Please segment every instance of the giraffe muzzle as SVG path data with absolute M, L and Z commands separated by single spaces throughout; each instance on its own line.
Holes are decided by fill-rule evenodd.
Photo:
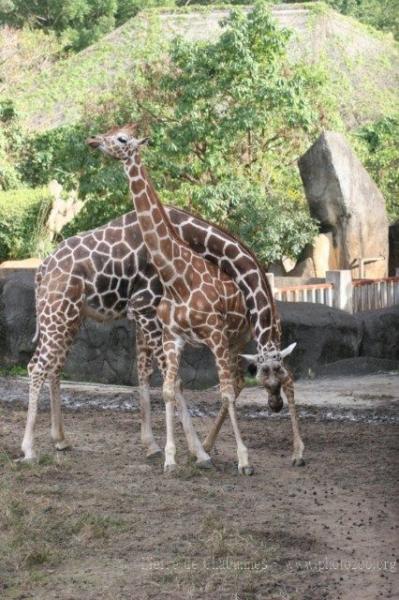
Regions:
M 280 412 L 283 407 L 283 400 L 280 394 L 277 394 L 273 395 L 269 395 L 268 400 L 268 405 L 270 409 L 274 412 Z
M 93 148 L 97 148 L 101 145 L 101 141 L 97 138 L 93 137 L 91 138 L 87 138 L 86 140 L 86 144 Z

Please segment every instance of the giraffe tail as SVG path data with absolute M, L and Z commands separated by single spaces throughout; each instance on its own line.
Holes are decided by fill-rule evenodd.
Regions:
M 40 329 L 38 315 L 38 294 L 39 288 L 43 278 L 42 265 L 40 265 L 36 273 L 35 278 L 35 294 L 36 320 L 35 333 L 33 338 L 32 339 L 32 343 L 34 344 L 38 341 L 40 333 Z

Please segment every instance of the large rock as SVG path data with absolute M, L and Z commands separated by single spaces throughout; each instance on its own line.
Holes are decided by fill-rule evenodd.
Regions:
M 365 265 L 365 276 L 372 278 L 386 277 L 387 273 L 388 249 L 388 220 L 383 196 L 342 135 L 334 132 L 324 132 L 300 159 L 298 163 L 311 215 L 320 222 L 322 234 L 331 232 L 333 237 L 333 249 L 330 259 L 329 269 L 350 269 L 359 258 L 376 258 L 383 257 L 385 259 Z
M 287 360 L 290 367 L 296 376 L 307 376 L 315 373 L 318 367 L 341 360 L 358 356 L 361 343 L 361 330 L 355 318 L 350 314 L 343 311 L 320 304 L 278 302 L 278 308 L 282 320 L 283 338 L 282 346 L 286 347 L 293 342 L 297 342 L 297 347 Z
M 395 360 L 399 361 L 399 304 L 388 308 L 372 311 L 361 312 L 356 315 L 356 319 L 362 332 L 362 339 L 361 354 L 365 356 Z
M 129 385 L 137 385 L 135 334 L 133 325 L 125 319 L 103 324 L 87 319 L 83 323 L 69 353 L 63 373 L 70 379 Z M 34 269 L 7 270 L 0 268 L 0 368 L 15 365 L 26 365 L 31 358 L 35 345 L 32 341 L 35 331 Z M 188 348 L 183 355 L 181 372 L 184 386 L 199 388 L 213 385 L 217 380 L 213 357 L 206 348 Z M 157 372 L 152 381 L 156 386 L 162 382 Z
M 342 360 L 365 356 L 399 361 L 399 306 L 384 310 L 361 313 L 355 316 L 336 309 L 316 304 L 279 302 L 278 306 L 282 320 L 284 346 L 297 341 L 297 347 L 289 358 L 289 363 L 296 376 L 307 376 L 311 373 L 318 373 L 321 367 Z M 125 319 L 105 324 L 100 324 L 87 319 L 83 324 L 71 348 L 64 372 L 71 379 L 131 385 L 137 385 L 134 327 Z M 34 284 L 34 269 L 25 269 L 9 273 L 5 270 L 0 269 L 0 367 L 27 364 L 34 350 L 33 338 L 35 330 Z M 218 383 L 213 357 L 206 348 L 187 348 L 183 354 L 181 373 L 185 386 L 199 389 Z M 161 385 L 160 377 L 157 373 L 153 379 L 153 385 Z

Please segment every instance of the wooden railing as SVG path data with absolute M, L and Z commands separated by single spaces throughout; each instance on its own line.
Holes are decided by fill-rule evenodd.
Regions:
M 360 279 L 352 281 L 353 291 L 353 297 L 352 301 L 353 307 L 353 312 L 379 309 L 399 304 L 399 277 L 390 277 L 388 278 L 371 280 L 369 279 Z
M 301 302 L 316 303 L 341 309 L 351 313 L 388 307 L 399 303 L 399 276 L 376 279 L 358 279 L 352 280 L 351 270 L 327 271 L 325 281 L 310 284 L 296 285 L 281 285 L 281 278 L 279 287 L 274 285 L 274 278 L 273 274 L 267 274 L 276 300 L 288 302 Z
M 276 300 L 291 302 L 306 302 L 324 304 L 329 306 L 333 306 L 333 285 L 329 283 L 320 283 L 316 284 L 310 284 L 294 286 L 289 286 L 275 289 L 274 295 Z

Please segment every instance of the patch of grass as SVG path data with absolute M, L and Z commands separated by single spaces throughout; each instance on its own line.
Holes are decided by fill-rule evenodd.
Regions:
M 12 459 L 8 453 L 4 450 L 0 449 L 0 466 L 2 466 L 9 465 L 11 462 L 12 464 Z
M 105 539 L 109 537 L 112 530 L 126 530 L 127 526 L 126 521 L 116 518 L 102 515 L 84 514 L 77 519 L 73 520 L 66 524 L 66 527 L 71 535 L 77 536 L 82 541 L 86 542 L 93 540 Z
M 1 367 L 0 370 L 0 377 L 10 377 L 23 376 L 27 376 L 27 369 L 26 365 L 9 365 L 11 366 Z
M 43 466 L 54 465 L 56 461 L 54 455 L 49 454 L 45 453 L 47 454 L 43 454 L 39 457 L 38 464 Z
M 41 565 L 51 562 L 51 553 L 48 547 L 41 545 L 34 547 L 25 558 L 25 563 L 29 569 L 34 566 Z

